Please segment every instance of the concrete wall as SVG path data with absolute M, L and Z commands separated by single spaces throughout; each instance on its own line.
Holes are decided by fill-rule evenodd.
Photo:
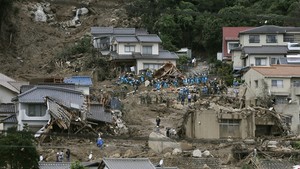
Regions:
M 27 104 L 19 103 L 17 118 L 18 122 L 18 130 L 23 130 L 23 127 L 25 123 L 29 125 L 30 126 L 43 126 L 47 123 L 50 118 L 50 115 L 48 111 L 47 110 L 45 115 L 41 117 L 42 116 L 38 116 L 32 117 L 33 116 L 28 116 L 26 112 L 28 111 L 28 107 Z
M 187 122 L 185 126 L 186 130 L 186 135 L 188 138 L 205 139 L 219 139 L 220 137 L 220 128 L 219 119 L 238 119 L 240 120 L 239 127 L 239 132 L 240 138 L 245 138 L 254 137 L 255 135 L 255 121 L 254 114 L 247 116 L 247 118 L 243 117 L 242 115 L 237 113 L 233 114 L 222 114 L 218 119 L 217 113 L 213 110 L 204 110 L 202 111 L 198 111 L 190 114 L 188 118 Z
M 243 60 L 239 57 L 241 57 L 241 51 L 233 51 L 232 53 L 233 67 L 234 70 L 238 70 L 242 68 L 243 66 Z
M 12 100 L 12 98 L 17 96 L 17 93 L 15 93 L 10 90 L 9 90 L 6 88 L 2 86 L 0 86 L 0 97 L 1 95 L 0 99 L 0 103 L 12 103 L 11 98 Z
M 120 55 L 130 55 L 133 53 L 131 52 L 125 52 L 125 46 L 128 45 L 134 45 L 135 47 L 135 52 L 142 53 L 144 52 L 142 50 L 143 46 L 152 46 L 152 55 L 158 55 L 159 53 L 159 44 L 157 43 L 142 43 L 144 44 L 136 43 L 118 43 L 117 48 L 117 53 Z
M 299 131 L 300 125 L 299 127 L 300 121 L 299 119 L 300 115 L 300 107 L 298 103 L 294 103 L 290 104 L 283 104 L 275 105 L 274 108 L 276 112 L 282 113 L 287 115 L 291 115 L 292 117 L 291 129 L 292 133 L 296 134 L 300 134 L 300 129 Z
M 248 66 L 253 66 L 251 65 L 255 66 L 259 66 L 261 65 L 256 65 L 255 61 L 257 57 L 258 58 L 266 58 L 266 65 L 264 66 L 270 66 L 271 64 L 271 58 L 279 58 L 277 59 L 282 58 L 284 58 L 284 55 L 273 55 L 269 56 L 263 55 L 252 55 L 248 56 L 249 58 L 249 65 L 245 65 Z
M 264 93 L 264 76 L 263 76 L 259 73 L 256 71 L 252 69 L 250 69 L 244 74 L 242 78 L 245 82 L 246 89 L 245 98 L 245 105 L 247 106 L 253 104 L 251 105 L 255 105 L 255 99 L 263 93 Z M 256 79 L 258 83 L 257 87 L 256 85 Z
M 240 37 L 240 42 L 242 45 L 243 46 L 254 46 L 271 45 L 287 45 L 287 42 L 283 42 L 283 38 L 284 38 L 283 34 L 276 34 L 277 36 L 277 43 L 266 43 L 266 39 L 267 35 L 266 37 L 267 34 L 260 34 L 260 42 L 258 43 L 249 43 L 249 35 L 247 34 L 241 34 Z
M 137 73 L 139 73 L 139 70 L 144 69 L 144 63 L 155 64 L 162 64 L 162 65 L 166 63 L 171 62 L 175 67 L 176 65 L 176 60 L 156 60 L 150 59 L 152 60 L 148 59 L 149 60 L 143 59 L 137 59 Z

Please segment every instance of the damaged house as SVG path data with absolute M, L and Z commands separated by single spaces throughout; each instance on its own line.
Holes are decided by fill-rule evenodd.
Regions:
M 94 47 L 100 50 L 103 56 L 104 50 L 110 56 L 110 60 L 119 72 L 133 72 L 137 74 L 146 69 L 150 69 L 155 70 L 159 68 L 166 63 L 173 63 L 176 67 L 176 61 L 178 57 L 176 53 L 161 49 L 160 45 L 162 42 L 159 36 L 155 34 L 150 34 L 146 31 L 142 31 L 137 29 L 131 28 L 123 28 L 101 27 L 91 27 L 91 34 L 93 35 L 94 43 Z
M 185 118 L 184 123 L 185 134 L 188 138 L 203 139 L 228 139 L 226 138 L 239 139 L 252 138 L 260 136 L 271 135 L 280 135 L 288 132 L 290 127 L 286 125 L 286 117 L 272 110 L 266 109 L 259 107 L 238 109 L 234 109 L 230 107 L 226 107 L 212 103 L 206 103 L 203 105 L 195 105 L 202 107 L 198 109 L 191 109 Z M 205 110 L 203 107 L 208 107 Z
M 244 86 L 246 90 L 245 95 L 245 105 L 252 105 L 259 106 L 267 101 L 271 101 L 272 103 L 271 107 L 277 112 L 282 113 L 289 117 L 288 123 L 291 123 L 291 131 L 295 134 L 299 134 L 300 123 L 299 119 L 300 111 L 299 107 L 300 85 L 300 65 L 293 65 L 290 64 L 286 65 L 273 65 L 269 67 L 252 67 L 242 76 L 245 82 L 245 86 Z
M 76 133 L 80 132 L 84 129 L 97 133 L 92 126 L 97 126 L 102 123 L 112 123 L 112 116 L 111 112 L 106 112 L 103 105 L 98 102 L 90 102 L 89 95 L 82 94 L 84 91 L 76 90 L 74 85 L 68 84 L 55 84 L 49 85 L 44 84 L 40 85 L 30 86 L 15 98 L 14 101 L 17 108 L 17 112 L 16 115 L 18 122 L 17 126 L 18 130 L 22 130 L 25 124 L 28 125 L 29 129 L 34 132 L 39 131 L 38 134 L 49 132 L 50 130 L 58 127 L 62 130 L 66 130 Z

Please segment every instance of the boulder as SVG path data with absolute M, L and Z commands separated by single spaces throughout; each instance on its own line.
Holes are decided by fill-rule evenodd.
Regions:
M 192 154 L 193 157 L 202 157 L 202 153 L 201 150 L 197 149 L 193 151 Z

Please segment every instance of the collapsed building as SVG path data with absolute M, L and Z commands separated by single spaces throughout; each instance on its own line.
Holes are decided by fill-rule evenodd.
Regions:
M 240 109 L 224 106 L 217 104 L 218 100 L 214 100 L 217 102 L 213 102 L 207 101 L 214 98 L 209 98 L 201 102 L 195 103 L 192 109 L 189 109 L 184 118 L 183 129 L 186 137 L 190 138 L 201 139 L 225 139 L 229 138 L 236 139 L 241 139 L 258 137 L 263 136 L 277 136 L 289 134 L 290 130 L 289 116 L 279 113 L 272 110 L 260 107 L 249 107 Z

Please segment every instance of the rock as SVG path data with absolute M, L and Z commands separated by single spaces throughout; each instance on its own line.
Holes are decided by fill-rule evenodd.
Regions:
M 172 151 L 172 155 L 178 155 L 182 153 L 182 150 L 178 148 L 176 148 Z
M 175 148 L 180 148 L 180 144 L 174 141 L 173 141 L 164 135 L 158 132 L 152 132 L 151 134 L 150 132 L 148 144 L 151 149 L 156 152 L 159 153 L 166 149 L 170 148 L 174 149 Z
M 203 164 L 205 165 L 201 168 L 204 169 L 211 169 L 207 164 Z
M 192 150 L 193 150 L 193 148 L 192 144 L 185 142 L 181 142 L 180 147 L 181 145 L 181 150 L 185 151 Z
M 256 143 L 254 139 L 245 139 L 244 142 L 246 144 L 250 144 L 251 145 Z
M 128 158 L 133 155 L 133 151 L 130 149 L 128 149 L 124 154 L 123 156 L 126 158 Z
M 112 158 L 120 158 L 121 157 L 120 153 L 116 153 L 111 156 L 109 157 Z
M 168 158 L 172 156 L 173 155 L 169 152 L 168 152 L 164 154 L 164 158 Z
M 205 157 L 210 157 L 211 155 L 209 151 L 207 150 L 206 150 L 201 154 Z
M 46 22 L 47 21 L 47 17 L 43 10 L 43 9 L 40 5 L 39 7 L 38 5 L 37 10 L 35 13 L 35 21 L 40 22 Z
M 202 157 L 202 152 L 198 149 L 197 149 L 193 151 L 192 154 L 193 157 Z
M 171 106 L 173 107 L 173 108 L 178 110 L 182 110 L 183 109 L 183 105 L 182 105 L 178 103 Z

